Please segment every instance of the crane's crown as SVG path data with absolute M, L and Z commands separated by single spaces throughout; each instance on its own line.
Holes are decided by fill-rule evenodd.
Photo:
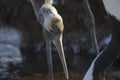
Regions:
M 60 35 L 63 31 L 64 28 L 62 19 L 60 15 L 57 15 L 57 16 L 53 14 L 50 14 L 49 16 L 45 18 L 44 27 L 48 32 L 54 35 Z

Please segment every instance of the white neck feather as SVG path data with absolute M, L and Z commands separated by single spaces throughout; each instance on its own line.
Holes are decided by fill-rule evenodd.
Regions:
M 109 14 L 114 15 L 112 16 L 116 17 L 116 19 L 120 20 L 120 0 L 103 0 L 103 1 L 105 8 Z
M 53 1 L 54 0 L 45 0 L 45 4 L 48 4 L 52 5 Z

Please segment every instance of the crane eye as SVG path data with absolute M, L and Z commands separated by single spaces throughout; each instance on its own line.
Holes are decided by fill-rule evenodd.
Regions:
M 49 33 L 54 33 L 53 29 L 48 30 L 51 32 Z

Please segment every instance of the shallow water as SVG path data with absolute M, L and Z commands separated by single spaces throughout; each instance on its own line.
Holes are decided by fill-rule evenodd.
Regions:
M 19 68 L 21 67 L 22 61 L 21 53 L 19 48 L 21 43 L 21 34 L 16 30 L 12 28 L 1 28 L 0 31 L 0 80 L 3 79 L 7 78 L 11 78 L 11 79 L 17 76 L 18 76 L 19 72 L 20 72 Z
M 9 53 L 9 55 L 7 54 L 8 55 L 3 54 L 3 56 L 1 53 L 0 66 L 0 80 L 5 80 L 3 79 L 8 80 L 8 79 L 11 80 L 15 80 L 13 79 L 18 80 L 48 80 L 48 76 L 47 63 L 46 64 L 47 58 L 41 58 L 42 63 L 36 64 L 28 63 L 26 62 L 22 64 L 22 59 L 20 55 L 21 54 L 15 55 L 13 54 L 15 53 Z M 86 59 L 85 58 L 84 56 L 76 55 L 70 55 L 73 57 L 68 57 L 67 60 L 69 70 L 70 80 L 79 80 L 82 78 L 83 72 L 87 69 L 86 65 L 87 66 L 91 63 L 88 61 L 92 60 L 90 58 L 92 57 L 89 57 L 90 60 Z M 65 75 L 64 75 L 60 60 L 59 60 L 58 56 L 54 56 L 53 59 L 54 72 L 54 76 L 55 80 L 66 80 Z M 13 50 L 13 52 L 15 48 L 16 49 L 15 47 Z M 25 66 L 24 67 L 24 68 L 21 67 Z M 6 52 L 8 51 L 7 49 Z M 19 49 L 18 50 L 19 52 Z M 87 63 L 89 64 L 86 64 Z
M 44 74 L 46 73 L 42 74 L 35 74 L 31 76 L 25 76 L 19 79 L 20 80 L 48 80 L 48 74 Z M 68 80 L 81 80 L 82 76 L 81 74 L 74 72 L 69 72 L 70 78 L 69 76 L 70 79 Z M 54 73 L 54 79 L 57 80 L 66 80 L 64 73 Z
M 9 62 L 9 60 L 12 61 L 10 59 L 12 58 L 4 57 L 5 58 L 8 60 L 5 64 L 4 62 L 2 63 L 1 61 L 0 66 L 1 64 L 0 69 L 1 67 L 0 72 L 0 80 L 4 79 L 15 80 L 13 79 L 18 80 L 48 80 L 48 73 L 46 72 L 47 73 L 40 73 L 26 74 L 21 74 L 20 71 L 21 67 L 19 66 L 23 64 L 19 64 L 22 62 L 17 61 L 17 63 Z M 73 62 L 76 66 L 77 65 L 79 66 L 76 68 L 77 67 L 73 66 L 69 69 L 73 68 L 72 69 L 75 71 L 69 71 L 70 79 L 71 80 L 80 80 L 80 79 L 82 76 L 83 75 L 79 73 L 81 72 L 77 72 L 74 70 L 78 70 L 78 68 L 79 67 L 81 67 L 73 61 L 72 64 Z M 58 68 L 58 71 L 55 71 L 54 76 L 55 80 L 66 80 L 65 77 L 64 73 L 62 72 L 63 70 L 61 72 L 61 68 L 60 71 Z M 13 58 L 13 62 L 14 61 L 16 58 Z M 57 66 L 53 66 L 56 68 L 57 70 Z M 46 70 L 47 72 L 47 68 Z
M 21 54 L 20 48 L 21 40 L 21 36 L 19 32 L 14 29 L 10 29 L 4 28 L 6 29 L 0 29 L 0 80 L 48 80 L 48 72 L 47 63 L 46 52 L 38 52 L 42 54 L 34 56 L 32 55 L 34 54 L 38 54 L 33 51 L 33 53 L 31 48 L 27 50 L 29 52 L 25 53 L 27 52 L 23 53 L 30 56 L 27 56 L 28 60 L 27 61 L 23 61 Z M 77 53 L 75 54 L 74 54 L 71 52 L 64 52 L 70 54 L 66 54 L 66 59 L 69 71 L 69 75 L 70 79 L 68 80 L 82 80 L 82 78 L 87 69 L 94 58 L 94 55 L 90 55 L 76 54 L 80 51 L 77 51 L 78 46 L 77 45 L 73 46 L 73 52 Z M 60 60 L 58 54 L 54 54 L 56 53 L 53 49 L 53 60 L 54 72 L 54 76 L 55 80 L 66 80 L 65 75 L 64 75 Z M 116 71 L 114 71 L 118 73 L 111 72 L 113 73 L 111 74 L 107 74 L 107 80 L 120 80 L 120 72 Z M 39 59 L 36 58 L 40 57 L 39 58 Z

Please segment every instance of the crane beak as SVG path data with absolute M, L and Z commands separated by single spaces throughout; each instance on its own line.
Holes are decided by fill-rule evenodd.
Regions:
M 60 57 L 60 61 L 61 60 L 64 71 L 66 78 L 67 79 L 69 79 L 68 71 L 66 62 L 63 48 L 62 39 L 62 35 L 58 36 L 56 36 L 53 41 L 52 41 L 55 46 L 57 49 L 58 53 Z
M 46 44 L 47 54 L 48 68 L 49 72 L 49 79 L 52 80 L 54 79 L 53 72 L 53 67 L 52 63 L 53 65 L 52 60 L 51 47 L 51 40 L 46 40 Z

